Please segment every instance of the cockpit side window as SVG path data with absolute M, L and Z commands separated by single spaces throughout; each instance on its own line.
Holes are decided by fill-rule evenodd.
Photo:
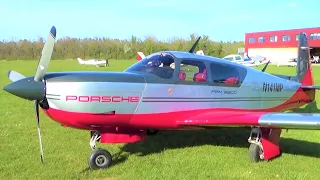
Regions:
M 183 60 L 181 63 L 179 76 L 180 80 L 188 81 L 201 82 L 206 82 L 207 80 L 207 73 L 205 64 L 203 62 L 194 60 Z M 183 77 L 185 78 L 180 78 Z
M 149 73 L 157 76 L 164 79 L 169 79 L 173 77 L 174 69 L 174 59 L 170 54 L 166 53 L 156 53 L 148 56 L 130 67 L 126 70 L 124 71 L 130 72 L 137 71 Z
M 240 86 L 246 77 L 247 71 L 245 68 L 233 65 L 221 63 L 211 63 L 210 66 L 211 72 L 211 76 L 213 83 L 223 85 Z

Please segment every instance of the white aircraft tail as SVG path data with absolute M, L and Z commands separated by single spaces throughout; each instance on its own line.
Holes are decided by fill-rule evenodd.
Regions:
M 139 61 L 145 58 L 145 56 L 143 52 L 137 52 L 137 60 Z
M 77 58 L 77 59 L 79 63 L 80 64 L 84 64 L 84 62 L 81 58 Z
M 201 55 L 205 55 L 203 51 L 204 50 L 200 50 L 196 52 L 196 54 Z

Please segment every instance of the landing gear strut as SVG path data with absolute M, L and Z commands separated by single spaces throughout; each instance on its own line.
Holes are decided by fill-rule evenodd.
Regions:
M 251 131 L 250 136 L 248 140 L 249 144 L 250 142 L 249 153 L 249 157 L 252 162 L 259 162 L 263 160 L 264 158 L 264 154 L 263 147 L 261 141 L 261 129 L 258 127 L 253 127 Z
M 97 169 L 104 169 L 109 167 L 112 163 L 112 157 L 109 151 L 99 148 L 96 149 L 96 142 L 100 140 L 101 137 L 99 132 L 98 131 L 94 131 L 92 134 L 90 141 L 90 146 L 93 151 L 90 155 L 88 160 L 89 166 L 90 168 L 94 170 Z

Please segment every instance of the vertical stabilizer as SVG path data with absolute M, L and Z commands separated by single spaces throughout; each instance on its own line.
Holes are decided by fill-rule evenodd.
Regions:
M 299 82 L 303 85 L 313 85 L 313 80 L 311 64 L 310 55 L 310 48 L 308 44 L 308 42 L 307 35 L 304 33 L 300 33 L 299 36 L 298 53 L 297 64 L 297 68 L 296 72 L 297 72 L 296 76 Z

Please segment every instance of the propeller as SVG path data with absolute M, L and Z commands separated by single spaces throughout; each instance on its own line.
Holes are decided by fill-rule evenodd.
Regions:
M 48 39 L 43 48 L 41 57 L 39 61 L 35 76 L 34 77 L 34 81 L 38 82 L 42 81 L 47 69 L 49 65 L 53 50 L 55 42 L 56 34 L 56 29 L 53 25 L 52 27 L 49 34 Z M 41 134 L 40 129 L 39 107 L 39 100 L 34 100 L 34 106 L 37 122 L 37 129 L 39 141 L 40 150 L 40 154 L 41 162 L 44 163 L 44 158 L 43 151 Z
M 24 79 L 26 77 L 21 74 L 15 71 L 10 70 L 8 73 L 8 78 L 13 82 L 17 81 L 21 79 Z
M 43 78 L 49 65 L 50 61 L 52 55 L 56 37 L 56 27 L 52 26 L 46 42 L 44 45 L 42 52 L 36 71 L 34 78 L 30 77 L 26 77 L 17 72 L 13 71 L 8 71 L 8 78 L 13 82 L 2 89 L 12 94 L 25 99 L 33 100 L 34 104 L 34 108 L 36 116 L 37 128 L 39 141 L 40 151 L 41 162 L 44 163 L 43 149 L 41 136 L 40 129 L 39 107 L 39 103 L 45 99 L 45 83 L 43 82 Z

